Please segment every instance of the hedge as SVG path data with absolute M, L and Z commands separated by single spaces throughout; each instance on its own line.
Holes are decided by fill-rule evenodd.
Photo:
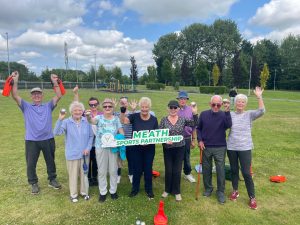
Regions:
M 226 86 L 200 86 L 199 89 L 200 93 L 211 94 L 224 94 L 228 91 L 227 90 Z
M 147 89 L 154 90 L 164 90 L 165 88 L 165 84 L 161 83 L 147 83 L 146 86 Z

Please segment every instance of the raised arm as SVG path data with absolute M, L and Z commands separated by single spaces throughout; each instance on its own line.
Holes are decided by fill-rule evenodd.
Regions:
M 76 85 L 73 90 L 74 98 L 73 96 L 73 101 L 75 101 L 79 102 L 79 95 L 78 91 L 79 89 L 78 85 Z
M 22 99 L 18 94 L 18 83 L 19 75 L 18 71 L 14 71 L 10 76 L 13 78 L 14 82 L 12 89 L 12 90 L 11 94 L 13 99 L 16 101 L 19 106 L 21 105 L 21 101 Z
M 56 105 L 62 96 L 61 91 L 58 84 L 58 76 L 55 74 L 51 74 L 51 79 L 54 89 L 54 90 L 56 94 L 57 95 L 52 98 L 53 104 L 54 105 Z
M 256 87 L 254 91 L 254 93 L 256 96 L 258 100 L 258 105 L 259 109 L 263 109 L 265 108 L 262 96 L 262 94 L 264 90 L 262 89 L 260 88 L 262 87 Z
M 86 110 L 85 113 L 85 115 L 87 119 L 90 124 L 95 125 L 99 122 L 98 121 L 96 118 L 92 118 L 91 111 L 92 110 Z

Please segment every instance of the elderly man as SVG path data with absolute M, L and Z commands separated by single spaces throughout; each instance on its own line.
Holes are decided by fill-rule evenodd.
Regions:
M 31 95 L 32 103 L 24 101 L 18 94 L 18 84 L 19 74 L 16 70 L 11 76 L 13 77 L 14 83 L 12 90 L 12 96 L 22 111 L 24 116 L 25 124 L 25 149 L 27 168 L 28 183 L 32 185 L 32 194 L 39 194 L 38 178 L 36 172 L 36 167 L 40 152 L 42 150 L 47 167 L 49 186 L 55 189 L 60 189 L 61 185 L 56 180 L 56 167 L 54 159 L 55 159 L 55 143 L 52 128 L 52 112 L 56 106 L 61 97 L 61 92 L 58 83 L 58 76 L 54 74 L 51 75 L 51 80 L 56 94 L 51 101 L 42 104 L 43 96 L 43 92 L 41 88 L 37 87 L 31 90 Z
M 211 196 L 213 190 L 212 181 L 212 159 L 214 159 L 216 167 L 217 177 L 217 198 L 220 204 L 225 204 L 225 197 L 224 193 L 225 189 L 225 172 L 224 168 L 225 164 L 226 142 L 226 130 L 232 126 L 232 122 L 229 110 L 229 105 L 223 108 L 225 112 L 220 110 L 222 103 L 222 96 L 216 95 L 211 97 L 210 105 L 211 109 L 204 111 L 200 114 L 199 120 L 197 128 L 197 136 L 199 148 L 203 151 L 203 181 L 205 189 L 203 195 L 207 197 Z
M 195 147 L 194 141 L 196 137 L 195 138 L 196 135 L 194 131 L 193 133 L 193 128 L 189 126 L 185 126 L 183 135 L 185 140 L 184 153 L 184 165 L 183 169 L 184 173 L 184 178 L 193 183 L 195 182 L 195 179 L 191 173 L 192 169 L 191 170 L 190 157 L 190 149 Z M 181 90 L 178 94 L 177 98 L 179 105 L 180 109 L 178 112 L 178 116 L 183 118 L 192 120 L 193 118 L 192 108 L 189 106 L 187 106 L 187 102 L 189 99 L 187 92 Z

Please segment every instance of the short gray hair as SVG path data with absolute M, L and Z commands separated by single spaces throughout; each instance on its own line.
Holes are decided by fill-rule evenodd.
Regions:
M 234 100 L 234 104 L 236 104 L 236 101 L 239 100 L 245 100 L 245 101 L 247 105 L 248 99 L 248 97 L 246 95 L 242 94 L 237 94 L 239 95 L 236 95 Z
M 219 95 L 216 95 L 212 96 L 210 101 L 211 103 L 214 98 L 219 98 L 220 102 L 222 102 L 223 101 L 221 96 Z
M 85 108 L 83 104 L 83 103 L 77 101 L 73 101 L 70 105 L 69 107 L 69 111 L 72 115 L 72 111 L 73 111 L 75 107 L 77 107 L 83 110 L 84 112 Z
M 140 108 L 142 104 L 145 104 L 149 106 L 150 109 L 152 105 L 151 99 L 147 97 L 142 97 L 139 101 L 139 106 Z

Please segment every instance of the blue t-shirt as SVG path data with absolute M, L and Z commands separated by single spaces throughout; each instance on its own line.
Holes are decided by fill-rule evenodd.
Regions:
M 46 103 L 40 104 L 41 105 L 36 105 L 32 103 L 27 102 L 22 99 L 21 102 L 20 108 L 22 111 L 24 116 L 25 124 L 25 140 L 34 141 L 40 141 L 47 140 L 53 138 L 52 127 L 52 111 L 54 110 L 55 106 L 52 100 Z
M 102 148 L 101 147 L 102 144 L 101 139 L 103 135 L 103 134 L 108 133 L 112 134 L 114 136 L 117 134 L 119 129 L 123 127 L 122 126 L 120 120 L 117 116 L 113 116 L 112 120 L 111 118 L 110 120 L 105 118 L 104 115 L 99 115 L 95 117 L 95 118 L 97 122 L 96 126 L 97 126 L 96 136 L 95 145 L 96 149 Z

